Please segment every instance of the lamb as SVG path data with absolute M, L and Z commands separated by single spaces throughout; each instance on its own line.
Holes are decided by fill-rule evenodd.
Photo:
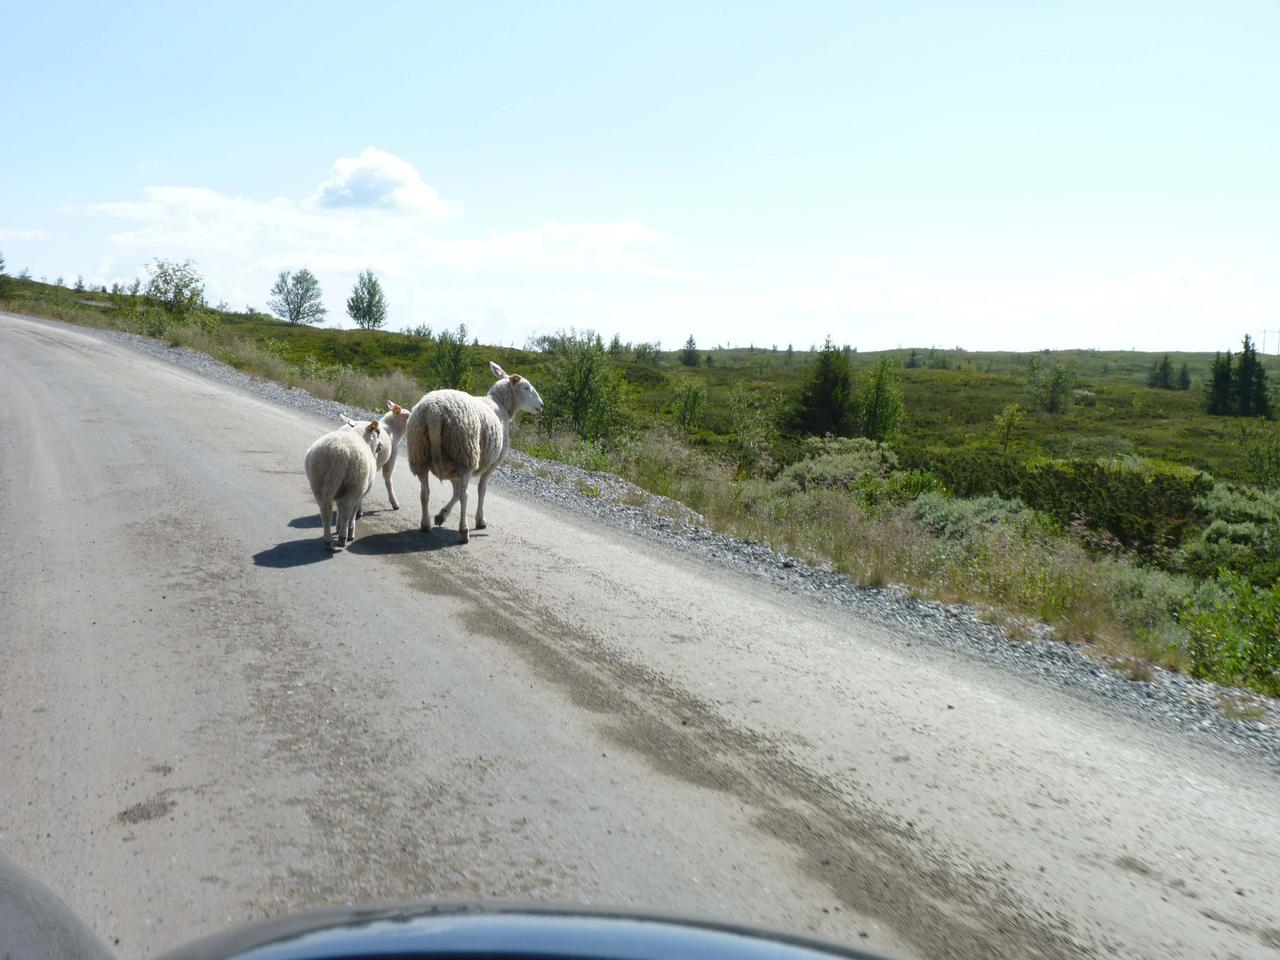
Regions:
M 354 537 L 355 517 L 364 497 L 372 485 L 378 462 L 390 440 L 390 434 L 379 421 L 373 420 L 361 429 L 340 428 L 317 439 L 306 452 L 304 464 L 307 477 L 321 514 L 324 527 L 324 547 L 332 551 L 331 521 L 335 503 L 337 507 L 338 546 L 343 546 Z
M 377 468 L 382 471 L 390 504 L 394 511 L 400 508 L 393 488 L 393 474 L 398 455 L 399 445 L 405 434 L 410 414 L 408 409 L 388 400 L 387 405 L 387 412 L 382 415 L 380 421 L 390 434 L 390 442 L 378 459 Z M 351 419 L 345 416 L 341 416 L 349 428 L 357 429 L 363 428 L 363 422 Z
M 473 475 L 478 475 L 478 499 L 475 521 L 476 529 L 485 529 L 484 502 L 488 479 L 509 450 L 511 420 L 522 410 L 537 414 L 543 409 L 543 401 L 531 383 L 519 375 L 507 375 L 497 363 L 489 362 L 490 369 L 497 380 L 486 396 L 478 397 L 456 390 L 436 390 L 427 394 L 414 406 L 408 422 L 407 441 L 411 472 L 420 480 L 421 528 L 430 531 L 428 474 L 432 473 L 440 480 L 451 480 L 454 495 L 435 517 L 436 526 L 442 525 L 454 503 L 460 503 L 459 542 L 468 543 L 469 533 L 466 521 L 467 489 Z

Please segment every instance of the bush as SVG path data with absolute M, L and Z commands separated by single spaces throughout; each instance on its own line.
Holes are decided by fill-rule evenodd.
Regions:
M 548 374 L 540 391 L 544 400 L 544 409 L 538 418 L 545 431 L 568 430 L 583 439 L 609 440 L 618 434 L 623 424 L 622 387 L 602 347 L 589 330 L 580 334 L 560 336 L 553 350 Z
M 1220 568 L 1246 576 L 1256 585 L 1265 586 L 1280 579 L 1280 491 L 1265 491 L 1243 486 L 1217 483 L 1195 503 L 1210 522 L 1186 541 L 1181 552 L 1183 566 L 1188 571 L 1205 578 L 1213 577 Z
M 434 350 L 431 356 L 430 367 L 433 382 L 438 388 L 457 389 L 465 389 L 468 384 L 467 370 L 469 359 L 469 350 L 467 344 L 468 331 L 465 325 L 460 324 L 456 331 L 442 330 L 437 337 Z
M 944 538 L 965 543 L 977 542 L 993 529 L 997 528 L 1024 538 L 1036 536 L 1052 536 L 1060 532 L 1052 519 L 1017 499 L 1004 499 L 997 495 L 966 499 L 956 499 L 941 493 L 929 492 L 918 497 L 909 508 L 913 518 Z
M 885 477 L 897 466 L 897 457 L 890 448 L 864 438 L 811 438 L 803 445 L 810 455 L 784 469 L 776 479 L 777 493 L 783 495 L 815 488 L 850 490 L 866 476 Z
M 147 267 L 151 275 L 145 291 L 148 301 L 164 310 L 174 322 L 179 324 L 187 322 L 191 314 L 204 306 L 204 281 L 201 275 L 196 271 L 192 260 L 177 262 L 157 259 Z
M 994 493 L 1007 498 L 1016 498 L 1051 515 L 1064 525 L 1080 518 L 1092 529 L 1108 532 L 1125 547 L 1149 553 L 1179 542 L 1203 514 L 1195 502 L 1212 488 L 1210 476 L 1176 464 L 1133 458 L 1103 463 L 1092 460 L 1035 459 L 1023 462 L 1006 461 L 994 449 L 967 448 L 957 451 L 929 451 L 922 461 L 957 497 L 971 497 Z
M 1203 679 L 1247 687 L 1272 696 L 1280 696 L 1280 584 L 1273 584 L 1266 588 L 1256 588 L 1243 576 L 1224 570 L 1217 577 L 1223 594 L 1209 603 L 1189 603 L 1181 619 L 1189 634 L 1187 649 L 1192 674 Z

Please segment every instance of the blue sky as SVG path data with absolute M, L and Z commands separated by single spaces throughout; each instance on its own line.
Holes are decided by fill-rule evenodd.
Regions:
M 134 277 L 152 257 L 195 258 L 214 300 L 263 307 L 275 272 L 307 264 L 320 278 L 335 323 L 356 273 L 367 266 L 383 277 L 394 327 L 465 323 L 484 340 L 523 343 L 530 334 L 574 325 L 651 341 L 809 346 L 827 334 L 869 350 L 888 347 L 1217 349 L 1280 324 L 1280 57 L 1280 3 L 835 3 L 285 4 L 12 4 L 4 11 L 0 244 L 12 271 L 109 283 Z

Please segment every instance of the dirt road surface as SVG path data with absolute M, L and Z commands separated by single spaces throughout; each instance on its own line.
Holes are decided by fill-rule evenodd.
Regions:
M 503 897 L 618 905 L 735 920 L 813 934 L 902 957 L 1280 957 L 1280 795 L 1276 775 L 1188 739 L 697 562 L 501 488 L 490 490 L 489 528 L 458 547 L 454 531 L 419 532 L 416 486 L 401 457 L 399 513 L 376 486 L 353 548 L 326 556 L 300 464 L 309 442 L 332 425 L 151 359 L 91 332 L 0 315 L 0 486 L 8 522 L 0 551 L 0 847 L 43 879 L 125 957 L 141 957 L 229 924 L 323 904 L 426 897 Z

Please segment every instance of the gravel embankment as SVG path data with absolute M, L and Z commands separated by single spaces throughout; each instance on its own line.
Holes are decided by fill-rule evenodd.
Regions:
M 1018 674 L 1065 689 L 1092 700 L 1106 702 L 1131 715 L 1206 738 L 1237 754 L 1280 766 L 1280 703 L 1245 692 L 1226 688 L 1153 667 L 1150 680 L 1130 679 L 1127 671 L 1107 667 L 1075 647 L 1053 640 L 1049 627 L 1031 628 L 1031 639 L 1014 639 L 967 606 L 915 600 L 899 587 L 870 588 L 857 585 L 846 576 L 797 560 L 756 542 L 735 539 L 707 529 L 698 515 L 680 503 L 649 494 L 613 475 L 586 471 L 514 452 L 496 477 L 506 489 L 578 513 L 679 551 L 694 558 L 763 580 L 795 595 L 804 595 L 845 609 L 868 620 L 900 629 L 915 639 L 1002 666 Z M 113 331 L 97 331 L 101 336 L 275 402 L 335 421 L 339 413 L 368 416 L 367 412 L 245 374 L 202 353 L 167 346 L 148 337 Z

